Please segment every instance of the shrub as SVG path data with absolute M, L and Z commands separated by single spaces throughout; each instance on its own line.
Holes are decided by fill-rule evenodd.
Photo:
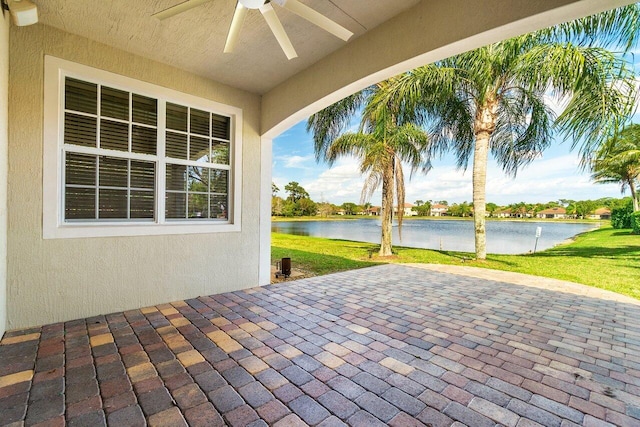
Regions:
M 630 200 L 626 205 L 622 207 L 614 208 L 611 213 L 611 223 L 613 228 L 618 229 L 627 229 L 632 228 L 632 224 L 633 206 Z
M 640 234 L 640 211 L 636 212 L 635 212 L 630 216 L 631 220 L 633 232 L 635 234 Z

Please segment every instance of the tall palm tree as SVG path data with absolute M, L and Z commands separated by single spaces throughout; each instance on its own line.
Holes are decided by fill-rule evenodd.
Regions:
M 473 158 L 473 194 L 476 258 L 486 259 L 486 235 L 485 228 L 487 160 L 491 152 L 506 173 L 516 176 L 518 168 L 534 160 L 552 143 L 555 131 L 565 138 L 572 138 L 572 149 L 580 143 L 584 165 L 595 146 L 613 132 L 632 110 L 635 93 L 632 71 L 621 57 L 601 47 L 591 46 L 595 39 L 606 46 L 623 40 L 626 48 L 632 46 L 638 39 L 640 7 L 633 5 L 627 7 L 553 28 L 520 36 L 464 53 L 414 70 L 394 80 L 394 84 L 375 101 L 380 105 L 391 104 L 400 106 L 398 120 L 418 120 L 430 126 L 432 132 L 431 151 L 441 153 L 451 149 L 457 157 L 458 167 L 465 169 Z M 567 103 L 563 111 L 557 118 L 548 104 L 548 97 Z
M 430 167 L 429 157 L 425 155 L 428 148 L 428 136 L 418 125 L 408 122 L 398 125 L 396 121 L 394 105 L 387 104 L 382 108 L 374 108 L 370 101 L 388 88 L 390 81 L 383 81 L 324 109 L 310 117 L 307 124 L 307 130 L 313 132 L 315 153 L 317 161 L 326 160 L 331 166 L 338 157 L 353 155 L 359 159 L 361 173 L 367 175 L 362 192 L 361 204 L 369 200 L 375 190 L 382 186 L 382 218 L 380 256 L 392 256 L 392 220 L 394 197 L 397 201 L 398 211 L 397 215 L 399 234 L 401 232 L 405 194 L 404 176 L 402 162 L 408 164 L 413 174 L 420 167 L 425 174 Z M 359 130 L 355 132 L 345 131 L 350 122 L 362 109 L 362 116 Z
M 640 124 L 632 124 L 624 129 L 617 135 L 607 140 L 598 150 L 592 163 L 592 179 L 598 183 L 620 183 L 623 194 L 627 186 L 630 190 L 633 203 L 633 212 L 640 211 L 637 190 L 637 186 L 640 179 Z

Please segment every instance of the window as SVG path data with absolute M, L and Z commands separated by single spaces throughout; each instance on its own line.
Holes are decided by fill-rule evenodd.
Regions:
M 229 165 L 229 118 L 196 109 L 190 109 L 184 106 L 169 103 L 166 107 L 166 154 L 167 158 L 166 173 L 166 218 L 171 219 L 196 218 L 208 218 L 227 219 L 229 170 L 219 165 Z M 207 163 L 209 166 L 201 166 L 197 163 Z
M 239 230 L 240 180 L 240 137 L 241 110 L 164 88 L 47 56 L 45 63 L 45 75 L 44 226 L 44 238 L 189 233 Z

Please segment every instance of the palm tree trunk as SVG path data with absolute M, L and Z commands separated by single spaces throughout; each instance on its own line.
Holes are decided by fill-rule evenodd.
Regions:
M 399 240 L 402 241 L 402 225 L 404 212 L 405 198 L 405 190 L 404 177 L 403 173 L 402 166 L 400 159 L 394 156 L 394 160 L 395 166 L 394 170 L 395 180 L 395 188 L 397 204 L 398 208 L 397 215 Z
M 486 177 L 488 157 L 489 143 L 491 135 L 495 130 L 497 117 L 497 111 L 498 103 L 495 96 L 489 95 L 482 106 L 477 112 L 474 124 L 475 143 L 474 148 L 473 173 L 473 191 L 475 242 L 475 246 L 476 258 L 480 260 L 486 260 L 486 229 L 485 225 L 486 199 Z
M 485 223 L 486 201 L 486 173 L 488 156 L 489 134 L 484 131 L 476 136 L 474 152 L 473 171 L 473 197 L 475 240 L 475 251 L 477 260 L 486 260 L 486 230 Z
M 630 179 L 628 183 L 633 203 L 633 211 L 636 212 L 640 210 L 637 194 L 635 186 L 633 179 Z
M 381 241 L 381 245 L 379 253 L 380 256 L 392 256 L 392 216 L 394 193 L 394 170 L 393 159 L 391 159 L 385 167 L 383 172 L 382 193 L 382 222 L 381 226 L 382 232 Z

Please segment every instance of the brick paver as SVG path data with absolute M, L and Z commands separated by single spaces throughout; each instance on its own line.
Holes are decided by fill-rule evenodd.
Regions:
M 636 300 L 585 286 L 531 276 L 452 266 L 411 266 L 387 265 L 189 300 L 6 333 L 0 344 L 0 425 L 136 426 L 216 426 L 377 425 L 410 426 L 571 426 L 640 425 L 640 304 Z

